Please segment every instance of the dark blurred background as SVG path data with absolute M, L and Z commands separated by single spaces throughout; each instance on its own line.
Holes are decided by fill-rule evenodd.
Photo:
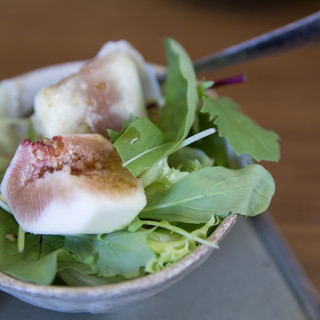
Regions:
M 104 43 L 110 40 L 126 39 L 138 49 L 148 61 L 164 64 L 166 59 L 162 39 L 167 36 L 173 37 L 185 47 L 193 60 L 256 36 L 306 16 L 319 10 L 319 1 L 257 1 L 145 0 L 119 0 L 115 1 L 101 0 L 46 0 L 0 0 L 0 79 L 10 77 L 39 67 L 62 62 L 93 57 Z M 276 180 L 277 190 L 270 209 L 278 227 L 316 286 L 320 289 L 320 168 L 320 124 L 320 47 L 310 47 L 242 64 L 206 74 L 206 79 L 211 80 L 222 78 L 246 72 L 248 79 L 246 83 L 216 89 L 218 94 L 230 96 L 243 106 L 244 112 L 253 118 L 264 127 L 275 131 L 281 136 L 282 158 L 278 164 L 264 163 Z

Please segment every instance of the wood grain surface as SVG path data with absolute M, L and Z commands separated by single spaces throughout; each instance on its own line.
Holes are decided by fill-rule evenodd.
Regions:
M 110 40 L 126 39 L 142 52 L 146 60 L 158 63 L 165 63 L 165 54 L 163 46 L 163 37 L 170 36 L 181 42 L 193 59 L 195 59 L 256 36 L 320 10 L 318 1 L 264 1 L 262 5 L 260 1 L 158 0 L 119 0 L 115 1 L 101 0 L 86 1 L 82 0 L 43 0 L 0 0 L 0 80 L 29 70 L 48 65 L 73 60 L 86 59 L 94 56 L 102 44 Z M 264 163 L 276 180 L 277 190 L 270 209 L 279 229 L 315 285 L 320 289 L 320 147 L 320 46 L 298 50 L 242 64 L 206 74 L 204 78 L 211 80 L 246 73 L 248 78 L 246 83 L 217 89 L 218 94 L 230 96 L 242 105 L 244 112 L 266 128 L 274 130 L 281 136 L 282 157 L 279 163 Z

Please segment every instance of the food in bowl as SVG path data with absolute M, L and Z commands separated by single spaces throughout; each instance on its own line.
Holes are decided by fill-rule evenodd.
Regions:
M 208 235 L 228 216 L 234 214 L 253 216 L 266 210 L 274 193 L 274 182 L 269 172 L 256 162 L 263 160 L 279 161 L 278 134 L 263 129 L 241 112 L 239 106 L 229 98 L 213 96 L 207 90 L 214 82 L 202 81 L 198 82 L 190 59 L 180 44 L 172 39 L 165 39 L 168 60 L 167 77 L 162 92 L 157 82 L 155 68 L 146 64 L 140 54 L 126 42 L 107 43 L 94 59 L 81 66 L 77 72 L 62 79 L 56 84 L 41 89 L 35 97 L 33 114 L 29 117 L 0 119 L 7 131 L 2 143 L 2 155 L 12 159 L 4 161 L 1 170 L 5 171 L 1 185 L 0 240 L 0 271 L 22 281 L 48 285 L 56 283 L 75 286 L 108 284 L 122 282 L 162 270 L 185 257 L 199 245 L 218 247 L 215 243 L 207 240 Z M 0 101 L 8 101 L 10 87 L 7 82 L 0 84 Z M 10 104 L 0 104 L 3 115 Z

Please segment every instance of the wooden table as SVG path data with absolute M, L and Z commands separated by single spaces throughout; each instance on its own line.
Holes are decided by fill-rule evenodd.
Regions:
M 217 2 L 205 0 L 201 1 L 187 0 L 142 0 L 138 1 L 120 0 L 115 1 L 97 0 L 42 1 L 2 0 L 0 8 L 0 78 L 6 78 L 39 67 L 56 63 L 93 57 L 104 42 L 111 40 L 126 39 L 142 52 L 146 60 L 165 64 L 163 41 L 164 36 L 170 36 L 181 42 L 193 59 L 200 57 L 253 37 L 317 11 L 319 7 L 317 1 L 284 1 L 279 5 L 278 1 L 265 1 L 263 5 L 255 1 L 225 1 Z M 246 72 L 248 79 L 247 83 L 222 88 L 216 91 L 221 95 L 228 95 L 242 105 L 245 112 L 266 128 L 274 130 L 281 136 L 282 156 L 281 161 L 276 164 L 264 163 L 276 180 L 277 190 L 270 209 L 280 230 L 316 286 L 320 290 L 320 182 L 320 144 L 320 76 L 319 47 L 313 47 L 242 64 L 207 74 L 206 79 L 217 79 Z

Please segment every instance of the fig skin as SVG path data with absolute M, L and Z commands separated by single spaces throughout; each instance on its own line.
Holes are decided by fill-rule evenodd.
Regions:
M 133 176 L 122 164 L 121 158 L 107 139 L 98 134 L 75 134 L 58 136 L 33 143 L 29 140 L 25 140 L 18 148 L 6 172 L 1 185 L 1 192 L 5 200 L 11 208 L 16 219 L 24 231 L 39 234 L 78 234 L 107 233 L 121 229 L 128 225 L 143 208 L 146 204 L 146 198 L 141 180 Z

